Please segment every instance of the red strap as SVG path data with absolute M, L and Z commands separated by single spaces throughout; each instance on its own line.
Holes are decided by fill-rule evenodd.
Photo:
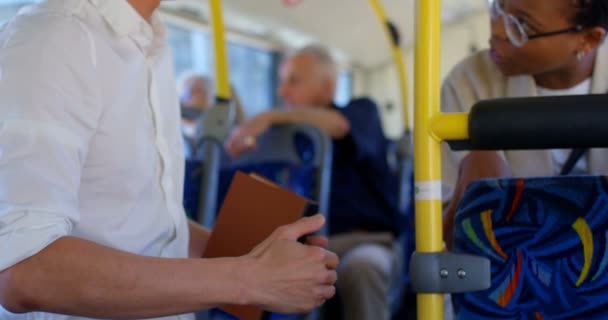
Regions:
M 283 0 L 283 5 L 288 6 L 293 6 L 297 5 L 303 1 L 301 0 Z

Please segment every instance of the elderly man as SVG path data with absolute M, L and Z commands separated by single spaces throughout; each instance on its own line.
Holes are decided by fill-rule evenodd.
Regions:
M 340 254 L 342 262 L 339 270 L 338 291 L 342 302 L 345 319 L 353 320 L 364 319 L 390 319 L 390 310 L 388 297 L 391 284 L 398 284 L 402 259 L 399 246 L 393 241 L 404 228 L 405 220 L 397 209 L 397 178 L 390 172 L 387 161 L 387 140 L 384 136 L 376 105 L 368 99 L 357 99 L 342 108 L 332 103 L 336 86 L 336 64 L 325 48 L 312 45 L 298 50 L 286 59 L 280 69 L 281 84 L 278 91 L 285 104 L 285 108 L 262 113 L 235 129 L 226 143 L 226 150 L 234 156 L 255 147 L 256 138 L 273 125 L 284 123 L 306 123 L 319 127 L 334 139 L 334 161 L 332 171 L 332 187 L 330 215 L 330 248 Z

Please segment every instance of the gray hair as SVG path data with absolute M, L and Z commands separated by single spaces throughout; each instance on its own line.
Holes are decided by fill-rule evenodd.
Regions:
M 207 93 L 208 98 L 210 99 L 209 104 L 212 105 L 215 94 L 214 91 L 214 83 L 211 77 L 202 73 L 197 72 L 193 71 L 184 71 L 179 77 L 177 81 L 177 91 L 179 95 L 183 94 L 192 84 L 192 82 L 197 81 L 201 83 Z
M 334 59 L 329 50 L 325 47 L 320 45 L 314 44 L 310 44 L 298 49 L 290 54 L 287 58 L 292 58 L 298 56 L 307 56 L 312 58 L 321 66 L 323 70 L 327 72 L 329 76 L 333 79 L 337 79 L 337 65 Z

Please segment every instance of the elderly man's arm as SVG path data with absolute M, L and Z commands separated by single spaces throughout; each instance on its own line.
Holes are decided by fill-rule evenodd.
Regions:
M 334 139 L 339 139 L 344 137 L 349 133 L 351 129 L 349 121 L 338 111 L 331 109 L 309 108 L 300 108 L 302 109 L 282 110 L 275 110 L 262 113 L 233 130 L 225 145 L 226 149 L 230 155 L 236 156 L 241 153 L 256 148 L 255 139 L 274 125 L 300 123 L 312 125 L 321 129 Z

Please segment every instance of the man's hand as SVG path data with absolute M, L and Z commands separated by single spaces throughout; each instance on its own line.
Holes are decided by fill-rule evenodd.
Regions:
M 328 248 L 329 242 L 328 238 L 323 236 L 310 236 L 306 238 L 306 242 L 308 245 L 320 247 L 326 249 Z
M 244 277 L 249 293 L 249 301 L 253 304 L 261 307 L 266 310 L 284 313 L 302 313 L 307 312 L 321 305 L 335 294 L 335 289 L 334 285 L 337 280 L 336 268 L 339 262 L 337 255 L 322 248 L 328 242 L 322 237 L 311 237 L 309 241 L 312 245 L 306 245 L 296 242 L 299 237 L 316 232 L 324 225 L 325 221 L 321 215 L 303 218 L 293 224 L 281 227 L 247 255 L 251 262 Z
M 273 125 L 272 116 L 272 111 L 262 113 L 247 121 L 232 131 L 225 144 L 225 148 L 229 155 L 235 157 L 247 151 L 255 149 L 257 138 L 269 129 Z
M 481 179 L 499 177 L 512 176 L 512 173 L 506 162 L 499 156 L 497 152 L 491 151 L 472 151 L 462 161 L 460 165 L 459 175 L 453 196 L 445 211 L 445 220 L 443 226 L 444 230 L 444 239 L 449 250 L 453 248 L 453 240 L 454 220 L 457 207 L 468 185 L 474 181 Z

